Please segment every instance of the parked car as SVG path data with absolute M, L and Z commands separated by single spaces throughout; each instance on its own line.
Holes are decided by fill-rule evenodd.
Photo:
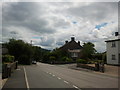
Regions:
M 32 61 L 32 64 L 37 64 L 37 62 L 36 61 Z

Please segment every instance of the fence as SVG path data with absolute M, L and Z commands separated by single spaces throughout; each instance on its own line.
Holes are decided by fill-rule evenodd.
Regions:
M 18 64 L 17 60 L 16 62 L 9 64 L 2 64 L 2 79 L 7 78 L 11 76 L 11 72 L 12 74 L 14 70 L 17 69 Z

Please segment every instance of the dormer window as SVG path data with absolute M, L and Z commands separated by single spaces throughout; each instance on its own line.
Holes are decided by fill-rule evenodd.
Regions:
M 116 47 L 115 41 L 112 42 L 112 47 Z

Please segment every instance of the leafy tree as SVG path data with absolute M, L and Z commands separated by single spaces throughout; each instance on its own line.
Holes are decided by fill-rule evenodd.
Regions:
M 17 61 L 21 64 L 26 64 L 27 61 L 27 64 L 30 64 L 30 60 L 33 54 L 33 50 L 30 44 L 23 42 L 25 41 L 20 40 L 10 39 L 8 43 L 6 43 L 7 49 L 8 47 L 9 54 L 15 56 L 15 60 L 19 60 Z M 22 62 L 21 60 L 22 57 Z
M 41 47 L 35 46 L 33 46 L 33 57 L 32 57 L 35 61 L 39 61 L 40 60 L 42 56 L 41 51 Z
M 93 55 L 96 51 L 94 47 L 96 46 L 92 43 L 90 42 L 86 42 L 88 43 L 84 43 L 82 51 L 83 56 L 82 54 L 82 58 L 85 59 L 91 59 L 92 57 L 92 53 Z

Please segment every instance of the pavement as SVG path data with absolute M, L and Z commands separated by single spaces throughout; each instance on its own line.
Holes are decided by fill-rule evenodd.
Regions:
M 119 75 L 119 73 L 120 67 L 116 66 L 108 65 L 105 64 L 105 72 L 104 73 L 97 71 L 93 71 L 88 69 L 77 67 L 76 66 L 76 62 L 75 64 L 71 64 L 61 65 L 57 65 L 57 66 L 65 68 L 77 70 L 82 71 L 93 73 L 105 75 L 113 77 L 118 77 Z M 94 64 L 89 64 L 90 66 L 94 66 Z
M 22 66 L 19 66 L 18 69 L 15 70 L 12 74 L 10 78 L 8 78 L 8 79 L 3 87 L 3 89 L 2 90 L 6 89 L 7 87 L 7 89 L 10 88 L 16 88 L 14 89 L 19 88 L 26 88 L 25 78 L 24 75 L 24 71 Z
M 65 89 L 71 90 L 69 89 L 76 90 L 86 90 L 87 88 L 91 88 L 91 90 L 95 90 L 92 88 L 101 88 L 101 90 L 104 88 L 109 88 L 109 90 L 118 90 L 118 79 L 117 77 L 113 77 L 99 74 L 93 73 L 82 71 L 66 68 L 70 65 L 67 66 L 53 65 L 41 63 L 37 63 L 37 65 L 23 66 L 19 67 L 19 69 L 15 71 L 12 75 L 8 80 L 5 85 L 4 84 L 3 90 L 7 88 L 30 88 L 30 89 L 34 88 L 49 89 L 51 88 L 56 90 L 57 89 Z

